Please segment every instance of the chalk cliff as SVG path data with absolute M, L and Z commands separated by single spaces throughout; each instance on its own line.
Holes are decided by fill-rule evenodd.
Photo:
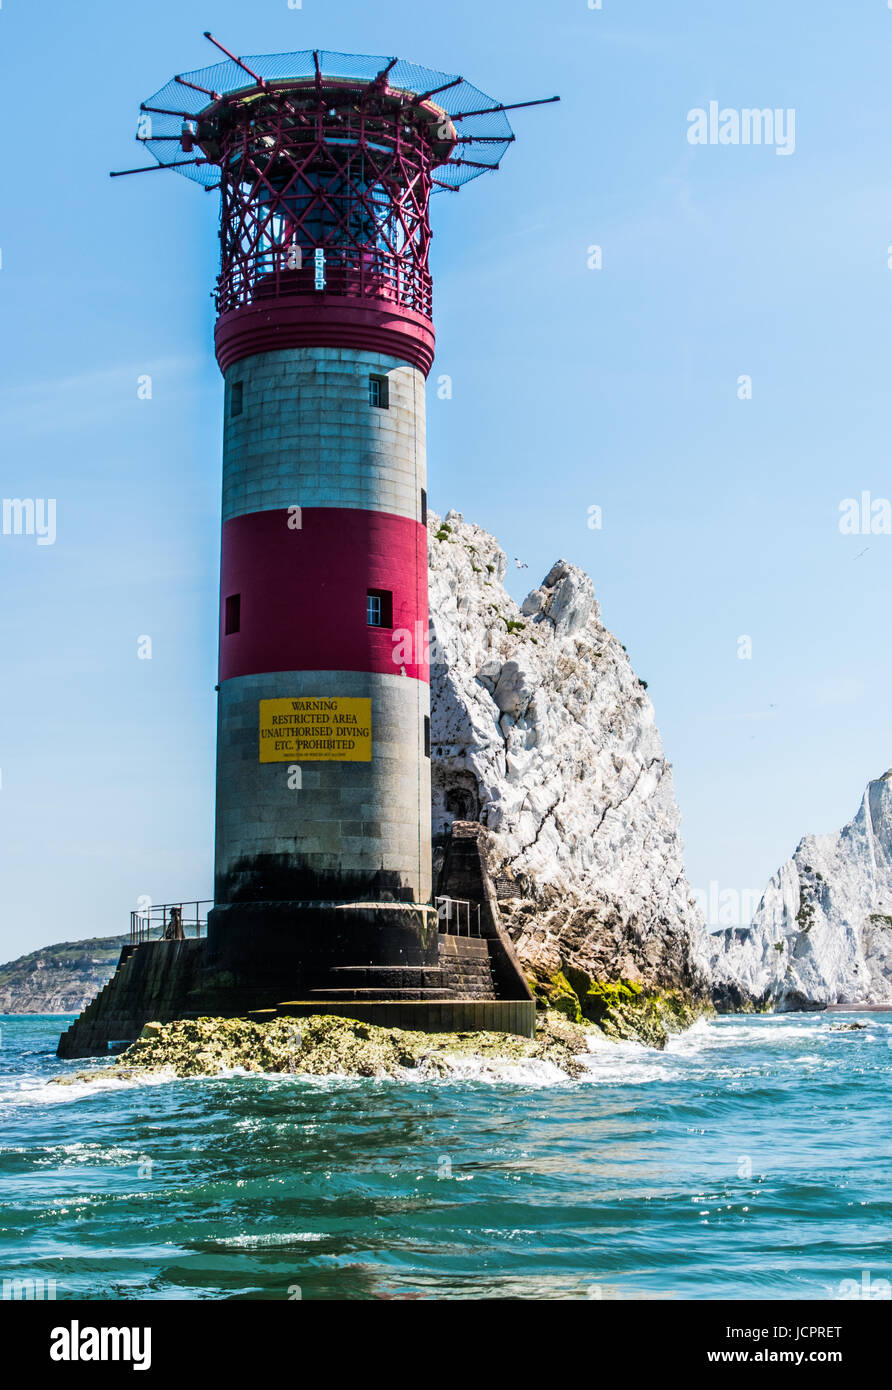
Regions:
M 804 836 L 795 853 L 770 880 L 749 928 L 729 929 L 713 937 L 714 995 L 719 1008 L 773 1008 L 783 1011 L 830 1003 L 892 1004 L 892 770 L 868 784 L 856 816 L 836 834 Z
M 686 881 L 672 775 L 655 725 L 653 707 L 620 642 L 603 625 L 591 580 L 577 567 L 559 560 L 519 608 L 503 588 L 508 560 L 491 535 L 452 512 L 430 519 L 430 588 L 432 623 L 432 766 L 435 845 L 455 819 L 480 821 L 488 830 L 489 865 L 503 919 L 523 965 L 545 994 L 569 1014 L 596 1018 L 608 1004 L 622 1008 L 659 992 L 680 1003 L 706 997 L 707 937 Z

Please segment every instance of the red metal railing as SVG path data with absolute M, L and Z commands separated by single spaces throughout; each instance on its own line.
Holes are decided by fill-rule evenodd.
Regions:
M 409 264 L 401 257 L 382 252 L 359 252 L 329 247 L 325 250 L 324 273 L 324 292 L 339 296 L 388 302 L 397 307 L 409 309 L 430 318 L 433 307 L 432 278 L 427 269 Z M 216 296 L 218 314 L 246 306 L 259 300 L 319 294 L 312 250 L 303 252 L 301 269 L 293 269 L 293 253 L 288 247 L 271 250 L 263 249 L 243 255 L 219 275 Z

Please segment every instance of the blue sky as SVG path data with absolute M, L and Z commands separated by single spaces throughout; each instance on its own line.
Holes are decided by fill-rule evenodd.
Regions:
M 172 173 L 109 181 L 107 171 L 143 162 L 133 140 L 138 104 L 175 73 L 214 61 L 204 28 L 245 54 L 314 47 L 401 55 L 467 78 L 507 102 L 561 93 L 562 104 L 514 114 L 517 139 L 498 173 L 434 201 L 437 376 L 453 377 L 452 399 L 429 395 L 430 503 L 480 522 L 530 568 L 508 576 L 517 599 L 562 555 L 591 572 L 606 620 L 649 685 L 681 804 L 689 880 L 699 890 L 755 894 L 804 833 L 834 830 L 855 812 L 865 782 L 890 766 L 890 535 L 839 532 L 844 498 L 888 499 L 892 208 L 892 9 L 805 3 L 605 0 L 599 12 L 582 0 L 451 0 L 448 10 L 401 0 L 304 2 L 158 0 L 149 8 L 92 0 L 89 7 L 5 0 L 0 16 L 0 123 L 6 152 L 0 221 L 2 496 L 57 499 L 56 543 L 0 534 L 0 809 L 2 958 L 53 941 L 124 930 L 139 894 L 162 902 L 211 892 L 221 385 L 212 349 L 217 199 Z M 796 152 L 781 158 L 772 146 L 691 146 L 686 113 L 714 100 L 723 108 L 795 109 Z M 152 400 L 137 397 L 140 375 L 152 375 Z M 588 269 L 589 246 L 602 247 L 603 269 Z M 737 399 L 740 376 L 752 377 L 752 400 Z M 590 506 L 603 508 L 602 530 L 587 527 Z M 136 657 L 141 636 L 152 637 L 152 660 Z M 752 658 L 739 659 L 739 638 L 751 638 Z

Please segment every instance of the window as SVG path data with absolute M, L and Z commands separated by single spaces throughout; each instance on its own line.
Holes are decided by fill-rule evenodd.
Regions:
M 224 635 L 231 635 L 240 632 L 240 594 L 226 596 L 224 610 Z
M 392 595 L 391 591 L 371 590 L 367 592 L 367 625 L 373 627 L 392 628 L 393 624 L 392 611 Z
M 232 384 L 230 402 L 230 415 L 234 417 L 240 415 L 243 409 L 243 382 L 239 381 Z
M 427 494 L 425 489 L 421 489 L 420 494 L 420 502 L 421 522 L 422 526 L 427 524 Z
M 369 378 L 369 404 L 373 407 L 383 409 L 389 408 L 389 384 L 386 376 L 372 375 Z
M 430 759 L 431 753 L 431 724 L 429 716 L 424 716 L 424 756 Z

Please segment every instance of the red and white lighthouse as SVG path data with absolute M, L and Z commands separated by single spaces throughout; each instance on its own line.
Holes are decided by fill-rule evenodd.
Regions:
M 221 266 L 217 284 L 216 356 L 225 379 L 215 879 L 207 952 L 212 977 L 257 1002 L 276 989 L 282 998 L 334 997 L 351 969 L 379 970 L 390 998 L 417 991 L 420 970 L 437 964 L 437 923 L 431 900 L 430 768 L 425 417 L 425 380 L 434 359 L 429 198 L 496 167 L 513 138 L 504 107 L 460 78 L 395 59 L 312 52 L 238 58 L 212 39 L 226 60 L 175 78 L 143 105 L 139 137 L 162 167 L 171 167 L 221 194 Z

